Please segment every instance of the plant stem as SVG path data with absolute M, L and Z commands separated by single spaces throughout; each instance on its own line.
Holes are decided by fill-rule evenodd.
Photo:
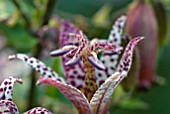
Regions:
M 48 24 L 48 22 L 52 14 L 52 12 L 54 8 L 55 4 L 57 0 L 48 0 L 45 12 L 44 13 L 44 14 L 41 26 Z
M 35 87 L 36 77 L 36 72 L 32 70 L 31 77 L 30 88 L 29 92 L 29 96 L 27 105 L 27 109 L 28 109 L 32 108 L 35 102 L 34 98 L 35 99 L 36 99 L 35 97 L 36 85 Z M 17 0 L 12 0 L 13 3 L 19 11 L 22 17 L 25 22 L 26 27 L 31 35 L 37 37 L 38 39 L 38 31 L 32 31 L 31 21 L 30 23 L 29 19 L 22 9 L 20 5 Z M 45 12 L 44 11 L 44 15 L 42 19 L 42 23 L 40 27 L 40 28 L 45 25 L 49 23 L 48 22 L 52 14 L 52 12 L 54 8 L 55 4 L 57 0 L 48 0 Z M 33 48 L 32 52 L 32 56 L 33 56 L 38 59 L 42 50 L 42 46 L 40 42 L 38 42 L 36 46 Z
M 33 106 L 35 102 L 35 96 L 34 98 L 35 94 L 36 86 L 35 87 L 36 79 L 36 71 L 32 70 L 31 77 L 30 87 L 29 94 L 29 98 L 27 106 L 28 106 L 27 109 L 29 109 L 33 108 Z M 40 54 L 42 50 L 42 46 L 39 41 L 36 46 L 32 49 L 35 49 L 32 51 L 33 55 L 35 58 L 39 58 Z
M 36 77 L 36 72 L 34 71 L 32 71 L 31 76 L 31 80 L 30 84 L 31 83 L 29 92 L 29 96 L 28 105 L 27 104 L 28 108 L 27 109 L 33 108 L 34 107 L 35 99 L 36 99 L 35 97 L 36 85 L 35 87 Z M 43 20 L 42 18 L 42 23 L 40 27 L 40 28 L 47 24 L 48 24 L 48 22 L 51 16 L 53 9 L 55 5 L 55 2 L 58 0 L 48 0 L 45 12 L 44 13 Z M 33 56 L 38 59 L 40 58 L 40 54 L 43 49 L 41 44 L 39 41 L 36 46 L 33 48 L 35 50 L 32 50 Z M 38 34 L 37 32 L 36 34 Z

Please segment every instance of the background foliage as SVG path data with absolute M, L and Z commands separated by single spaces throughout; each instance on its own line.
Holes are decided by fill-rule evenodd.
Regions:
M 48 55 L 52 49 L 56 49 L 58 40 L 59 32 L 59 23 L 57 23 L 59 18 L 64 18 L 70 20 L 82 29 L 87 35 L 90 39 L 95 37 L 106 38 L 112 25 L 114 21 L 119 15 L 126 14 L 133 0 L 72 0 L 70 3 L 70 0 L 4 0 L 0 0 L 0 56 L 1 60 L 0 69 L 0 82 L 6 77 L 11 75 L 16 76 L 23 78 L 23 85 L 16 85 L 14 92 L 14 101 L 17 105 L 20 111 L 23 112 L 27 109 L 36 106 L 42 106 L 46 107 L 53 112 L 58 113 L 68 114 L 72 112 L 76 113 L 76 109 L 72 105 L 56 88 L 43 85 L 39 86 L 35 86 L 35 73 L 31 71 L 29 67 L 24 65 L 19 62 L 10 62 L 6 59 L 9 54 L 20 52 L 18 53 L 26 53 L 37 57 L 46 63 L 54 69 L 63 76 L 60 60 L 59 58 L 53 58 Z M 170 73 L 169 69 L 170 63 L 169 56 L 170 58 L 170 43 L 168 39 L 170 36 L 169 28 L 170 26 L 170 0 L 159 0 L 163 3 L 166 10 L 165 12 L 167 15 L 167 23 L 164 24 L 168 26 L 167 34 L 166 35 L 167 39 L 165 44 L 159 46 L 158 52 L 157 63 L 157 74 L 162 77 L 161 79 L 164 83 L 161 85 L 157 85 L 153 86 L 150 90 L 146 91 L 140 91 L 137 98 L 129 101 L 125 100 L 125 102 L 117 101 L 119 105 L 113 105 L 110 109 L 110 113 L 119 114 L 129 114 L 133 113 L 140 114 L 166 114 L 170 113 L 170 102 L 169 98 L 170 94 L 169 87 L 170 89 Z M 118 99 L 120 95 L 124 92 L 120 86 L 117 90 L 115 97 Z M 130 94 L 126 93 L 122 98 L 125 99 Z M 47 29 L 52 28 L 54 29 Z

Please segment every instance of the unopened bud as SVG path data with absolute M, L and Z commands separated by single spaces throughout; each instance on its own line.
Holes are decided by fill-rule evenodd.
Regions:
M 140 62 L 139 79 L 139 87 L 147 89 L 154 83 L 156 82 L 155 65 L 156 60 L 157 56 L 157 51 L 158 33 L 158 29 L 156 19 L 154 13 L 152 9 L 145 1 L 146 0 L 140 0 L 136 1 L 130 9 L 129 9 L 127 22 L 126 26 L 126 30 L 127 34 L 134 38 L 134 37 L 138 36 L 142 36 L 145 37 L 145 40 L 141 43 L 138 45 L 139 51 Z

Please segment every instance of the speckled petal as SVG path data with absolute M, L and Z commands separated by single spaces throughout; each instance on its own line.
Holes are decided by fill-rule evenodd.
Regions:
M 8 100 L 0 100 L 0 114 L 19 114 L 18 108 L 17 107 L 12 101 Z
M 122 78 L 121 76 L 121 79 L 119 79 L 121 75 L 119 72 L 116 72 L 116 73 L 109 77 L 99 88 L 93 96 L 90 102 L 90 106 L 93 114 L 103 114 L 107 103 L 109 102 L 107 101 L 111 99 L 110 98 L 115 88 L 121 80 Z
M 15 82 L 22 83 L 22 81 L 23 80 L 12 77 L 8 77 L 10 78 L 5 79 L 2 83 L 0 87 L 0 100 L 8 100 L 12 101 L 13 90 L 13 86 Z
M 115 43 L 113 44 L 121 45 L 121 38 L 122 36 L 121 35 L 123 31 L 123 27 L 126 21 L 127 17 L 126 16 L 122 16 L 118 18 L 115 23 L 112 27 L 112 29 L 109 35 L 109 39 L 110 43 Z
M 119 55 L 118 53 L 112 53 L 104 52 L 101 57 L 100 60 L 106 67 L 105 72 L 98 70 L 96 70 L 97 84 L 100 85 L 105 81 L 103 80 L 106 80 L 109 76 L 115 72 L 118 61 Z M 108 42 L 119 46 L 121 45 L 122 38 L 123 28 L 124 25 L 126 20 L 126 16 L 121 16 L 121 17 L 117 19 L 115 23 L 112 27 L 112 29 L 110 33 Z
M 128 73 L 131 66 L 133 54 L 134 49 L 138 43 L 139 41 L 143 39 L 143 37 L 137 37 L 130 41 L 126 48 L 121 60 L 115 73 L 111 76 L 101 85 L 92 98 L 90 102 L 90 105 L 92 110 L 94 114 L 103 114 L 104 108 L 105 108 L 107 104 L 110 99 L 110 98 L 116 87 L 121 81 L 122 80 L 123 80 L 126 75 L 127 77 L 127 73 Z
M 48 110 L 42 107 L 36 107 L 24 113 L 25 114 L 51 114 L 53 113 Z
M 77 52 L 78 48 L 76 48 L 70 51 L 70 52 L 65 55 L 67 56 L 62 56 L 62 61 L 64 69 L 64 73 L 66 77 L 67 82 L 73 86 L 79 89 L 83 88 L 85 86 L 84 79 L 85 74 L 84 73 L 84 69 L 83 65 L 84 66 L 82 61 L 80 61 L 76 64 L 73 66 L 66 66 L 65 64 L 71 59 L 72 59 L 76 52 Z M 60 48 L 61 48 L 66 45 L 78 45 L 76 44 L 80 45 L 78 41 L 79 38 L 77 36 L 75 37 L 71 36 L 75 34 L 76 34 L 80 36 L 82 36 L 81 30 L 78 29 L 78 28 L 68 21 L 64 20 L 62 24 L 60 37 Z M 69 34 L 71 33 L 72 35 Z
M 81 93 L 81 91 L 74 87 L 70 85 L 62 83 L 63 82 L 53 80 L 49 78 L 45 78 L 41 77 L 40 79 L 39 77 L 38 84 L 40 84 L 44 83 L 55 86 L 57 88 L 72 102 L 75 106 L 79 112 L 79 114 L 91 114 L 91 113 L 90 109 L 89 104 L 85 96 L 83 96 L 85 95 Z
M 122 47 L 118 45 L 113 43 L 109 43 L 107 40 L 103 40 L 93 39 L 90 43 L 90 51 L 101 52 L 105 52 L 106 50 L 107 53 L 111 53 L 120 54 L 123 48 Z
M 107 40 L 103 40 L 93 39 L 90 43 L 90 50 L 93 54 L 93 52 L 97 54 L 97 53 L 101 52 L 105 52 L 103 53 L 111 55 L 116 54 L 120 54 L 122 50 L 122 47 L 118 46 L 118 45 L 107 42 Z M 95 67 L 99 70 L 105 70 L 107 65 L 105 65 L 99 60 L 98 59 L 96 54 L 96 57 L 90 56 L 88 58 L 89 62 L 92 62 L 90 63 L 94 65 L 94 67 Z
M 12 59 L 19 59 L 23 61 L 29 65 L 43 76 L 46 77 L 53 78 L 51 79 L 62 81 L 64 84 L 65 82 L 65 80 L 61 77 L 59 77 L 57 73 L 53 71 L 52 70 L 51 68 L 47 66 L 42 62 L 38 60 L 37 59 L 32 57 L 28 57 L 27 55 L 23 54 L 15 54 L 17 55 L 13 55 L 9 56 L 10 61 Z
M 81 30 L 80 30 L 76 27 L 70 22 L 66 20 L 64 20 L 63 19 L 61 28 L 60 33 L 61 33 L 60 36 L 60 45 L 59 43 L 60 48 L 61 48 L 66 45 L 70 45 L 71 43 L 71 45 L 75 44 L 78 40 L 71 37 L 70 38 L 70 33 L 75 34 L 79 34 L 80 35 L 81 34 Z
M 128 44 L 122 57 L 118 65 L 117 70 L 117 71 L 122 72 L 122 71 L 126 71 L 126 73 L 128 73 L 130 69 L 132 62 L 132 60 L 133 52 L 135 48 L 138 43 L 139 42 L 145 37 L 137 37 L 133 39 L 128 43 Z

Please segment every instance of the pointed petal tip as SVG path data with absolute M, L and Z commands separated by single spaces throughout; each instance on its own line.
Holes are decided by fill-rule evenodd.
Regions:
M 146 38 L 142 36 L 141 39 L 141 40 Z
M 17 57 L 16 53 L 15 55 L 9 55 L 8 58 L 10 60 L 16 59 Z
M 127 18 L 127 16 L 126 15 L 122 15 L 121 14 L 120 19 L 126 20 Z
M 16 78 L 12 76 L 11 75 L 8 79 L 12 80 L 10 79 L 14 80 L 14 81 L 19 83 L 22 84 L 23 82 L 21 78 Z
M 143 36 L 138 36 L 140 37 L 136 37 L 133 39 L 138 39 L 139 41 L 145 39 L 145 37 Z
M 137 43 L 144 39 L 146 38 L 142 36 L 143 37 L 135 37 L 134 40 L 133 38 L 131 42 L 137 44 L 139 44 Z
M 42 80 L 46 78 L 42 76 L 40 76 L 36 83 L 36 85 L 41 85 L 42 84 Z
M 16 82 L 17 82 L 21 84 L 23 83 L 22 79 L 19 78 L 19 80 L 17 77 Z
M 107 68 L 102 64 L 104 63 L 102 63 L 98 60 L 96 60 L 93 56 L 89 56 L 88 59 L 89 62 L 95 67 L 100 70 L 105 70 Z

